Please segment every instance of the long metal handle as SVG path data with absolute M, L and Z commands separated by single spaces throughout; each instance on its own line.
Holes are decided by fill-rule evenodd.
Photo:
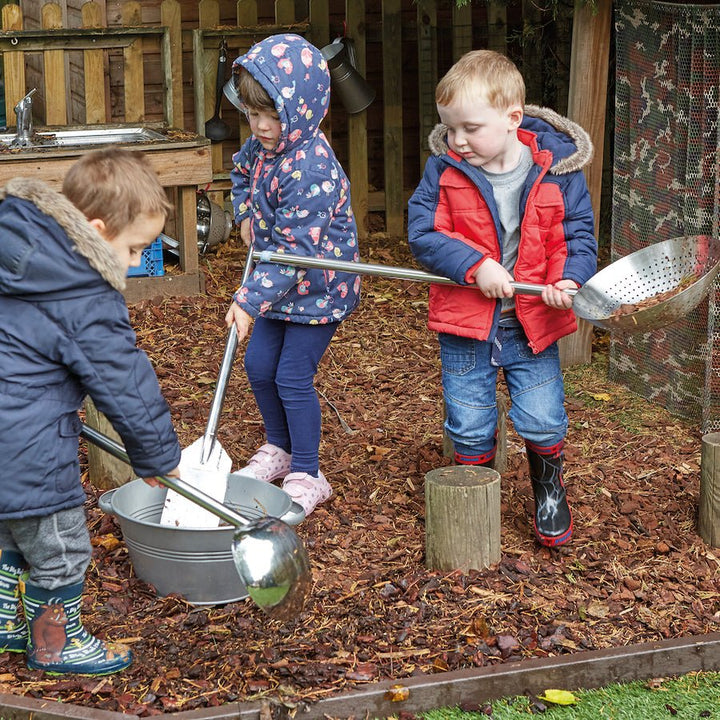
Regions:
M 318 258 L 271 252 L 260 252 L 254 251 L 251 258 L 257 262 L 269 262 L 301 267 L 333 270 L 344 272 L 421 282 L 427 282 L 450 285 L 460 285 L 449 278 L 419 270 L 409 268 L 367 263 L 342 261 L 323 258 Z M 517 293 L 540 296 L 546 285 L 512 281 L 510 284 Z M 577 293 L 577 289 L 568 289 L 564 291 L 573 296 Z M 478 287 L 469 285 L 461 287 Z
M 251 520 L 237 513 L 222 503 L 179 478 L 172 478 L 165 476 L 157 476 L 156 479 L 166 487 L 174 491 L 228 523 L 237 527 L 247 525 Z M 82 423 L 80 435 L 86 439 L 123 462 L 130 464 L 130 460 L 124 447 L 102 433 Z
M 210 458 L 216 441 L 218 423 L 226 395 L 228 383 L 238 345 L 238 339 L 236 329 L 233 324 L 229 329 L 226 341 L 224 353 L 219 372 L 201 448 L 200 459 L 200 464 L 206 464 Z M 241 285 L 246 282 L 253 264 L 252 259 L 253 253 L 251 245 L 248 251 L 242 278 Z
M 210 458 L 216 441 L 218 423 L 227 390 L 227 386 L 238 344 L 237 332 L 234 326 L 229 329 L 226 341 L 224 353 L 209 413 L 209 417 L 203 439 L 200 457 L 200 464 L 206 464 Z

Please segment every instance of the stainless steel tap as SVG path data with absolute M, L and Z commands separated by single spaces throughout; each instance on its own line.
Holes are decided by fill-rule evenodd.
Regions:
M 14 110 L 16 117 L 16 136 L 10 145 L 13 147 L 28 147 L 32 145 L 33 124 L 32 117 L 32 95 L 36 92 L 37 88 L 33 88 L 15 105 Z

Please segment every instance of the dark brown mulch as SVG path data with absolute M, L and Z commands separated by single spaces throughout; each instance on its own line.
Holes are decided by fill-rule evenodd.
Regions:
M 530 521 L 532 502 L 521 442 L 510 432 L 508 466 L 502 489 L 502 560 L 496 567 L 468 574 L 431 572 L 424 568 L 424 473 L 449 462 L 442 454 L 442 407 L 436 338 L 426 330 L 425 285 L 368 278 L 361 309 L 343 325 L 325 358 L 318 379 L 325 421 L 320 463 L 333 485 L 336 495 L 298 527 L 313 564 L 314 586 L 304 612 L 288 625 L 266 618 L 249 600 L 213 608 L 192 607 L 178 597 L 156 598 L 152 588 L 134 576 L 116 521 L 96 508 L 99 491 L 88 485 L 88 514 L 96 555 L 89 572 L 85 620 L 100 636 L 131 643 L 136 660 L 128 672 L 105 678 L 54 678 L 26 669 L 22 655 L 0 654 L 0 691 L 146 716 L 271 696 L 289 703 L 318 700 L 376 680 L 405 677 L 713 632 L 720 627 L 718 572 L 720 553 L 701 542 L 696 529 L 701 431 L 606 381 L 607 335 L 597 334 L 593 365 L 568 369 L 566 376 L 571 429 L 568 437 L 566 477 L 577 526 L 571 546 L 555 551 L 540 548 L 533 539 Z M 207 278 L 206 296 L 140 302 L 130 309 L 140 344 L 151 356 L 172 410 L 184 446 L 202 435 L 226 336 L 223 317 L 241 271 L 244 253 L 235 240 L 203 260 Z M 230 384 L 218 437 L 238 467 L 263 440 L 261 422 L 239 363 Z M 395 264 L 411 264 L 404 241 L 375 233 L 366 243 L 365 260 Z

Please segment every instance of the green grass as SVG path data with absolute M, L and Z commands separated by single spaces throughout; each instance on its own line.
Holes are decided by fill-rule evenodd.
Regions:
M 677 678 L 612 685 L 602 689 L 573 692 L 578 703 L 564 706 L 542 703 L 547 709 L 543 712 L 537 705 L 533 711 L 531 699 L 526 695 L 487 703 L 492 709 L 491 715 L 479 711 L 467 712 L 451 708 L 433 710 L 418 716 L 426 720 L 524 720 L 539 712 L 544 720 L 644 720 L 681 720 L 720 719 L 720 672 L 693 673 Z

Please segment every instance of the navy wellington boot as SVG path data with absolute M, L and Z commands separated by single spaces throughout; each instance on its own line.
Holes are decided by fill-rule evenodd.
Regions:
M 26 624 L 20 613 L 21 605 L 19 594 L 19 580 L 26 567 L 24 559 L 20 553 L 12 550 L 0 549 L 0 652 L 25 652 L 28 639 L 28 634 Z
M 573 528 L 572 516 L 567 500 L 562 471 L 563 467 L 562 444 L 551 448 L 542 448 L 526 443 L 526 447 L 533 493 L 535 502 L 534 528 L 536 537 L 540 544 L 549 547 L 556 547 L 566 544 L 571 539 Z
M 91 635 L 82 624 L 80 614 L 83 582 L 69 586 L 48 590 L 21 581 L 21 592 L 30 638 L 27 648 L 29 668 L 43 670 L 51 674 L 62 674 L 75 673 L 85 675 L 105 675 L 121 671 L 130 665 L 132 658 L 130 650 L 120 643 L 107 643 Z

